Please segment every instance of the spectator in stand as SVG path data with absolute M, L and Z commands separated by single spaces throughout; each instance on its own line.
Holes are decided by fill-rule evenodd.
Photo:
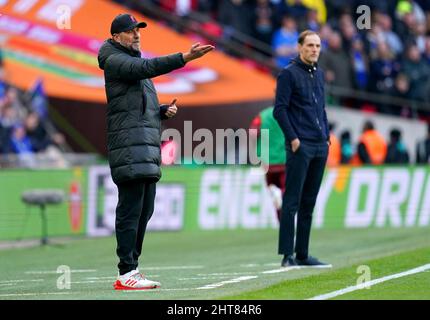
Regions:
M 333 30 L 330 26 L 329 24 L 325 24 L 323 25 L 322 25 L 320 30 L 319 33 L 321 40 L 321 44 L 322 52 L 323 52 L 328 49 L 328 44 L 330 36 L 333 32 Z
M 6 94 L 6 99 L 7 105 L 14 109 L 16 113 L 18 118 L 22 120 L 26 117 L 27 113 L 27 109 L 21 101 L 19 95 L 18 90 L 14 87 L 11 86 L 7 89 Z
M 383 14 L 381 13 L 377 15 L 376 20 L 376 24 L 381 27 L 381 32 L 382 36 L 385 40 L 391 52 L 393 52 L 396 56 L 403 52 L 403 46 L 402 42 L 399 37 L 392 29 L 392 22 L 391 17 L 387 14 Z
M 56 132 L 51 135 L 49 135 L 47 131 L 43 125 L 40 121 L 39 115 L 35 112 L 31 112 L 25 119 L 25 128 L 28 136 L 35 152 L 42 152 L 46 150 L 50 146 L 54 146 L 61 149 L 61 147 L 64 143 L 65 140 L 63 135 L 57 132 Z
M 427 134 L 426 138 L 422 140 L 417 143 L 416 152 L 416 163 L 419 164 L 429 164 L 430 162 L 430 124 L 428 124 L 427 127 Z
M 385 159 L 385 163 L 390 164 L 409 164 L 409 154 L 407 150 L 406 146 L 402 140 L 401 130 L 397 129 L 392 129 L 390 132 L 390 141 L 387 148 L 387 154 Z
M 409 44 L 413 42 L 414 38 L 413 31 L 416 26 L 417 22 L 418 24 L 416 17 L 411 13 L 406 13 L 401 17 L 397 19 L 395 24 L 396 24 L 395 30 L 398 35 L 402 40 L 404 45 L 408 46 Z
M 423 55 L 424 60 L 426 61 L 429 66 L 430 64 L 430 35 L 427 35 L 425 39 L 425 49 Z
M 1 120 L 1 124 L 4 128 L 8 129 L 12 129 L 15 125 L 19 123 L 19 118 L 17 113 L 15 109 L 9 105 L 6 104 L 3 108 L 3 115 L 0 120 Z
M 199 12 L 201 12 L 205 14 L 207 14 L 213 18 L 216 17 L 216 13 L 218 9 L 218 7 L 219 1 L 215 0 L 199 0 L 198 3 L 198 8 Z
M 402 68 L 403 72 L 407 75 L 410 80 L 410 86 L 411 90 L 410 94 L 412 99 L 420 100 L 424 100 L 425 95 L 426 83 L 428 80 L 430 72 L 430 67 L 428 63 L 422 58 L 418 48 L 416 45 L 412 45 L 407 48 L 406 57 L 403 62 Z
M 273 4 L 268 0 L 257 0 L 256 6 L 253 11 L 253 20 L 254 36 L 259 40 L 269 45 L 271 45 L 273 34 L 275 30 L 275 9 Z
M 319 64 L 324 71 L 325 69 L 325 74 L 327 83 L 331 85 L 341 87 L 352 88 L 352 70 L 350 61 L 348 56 L 342 48 L 342 40 L 338 32 L 334 32 L 330 35 L 328 45 L 328 49 L 322 52 Z
M 33 153 L 33 147 L 29 138 L 27 135 L 24 125 L 22 123 L 18 123 L 13 126 L 10 139 L 10 149 L 13 153 L 20 154 L 29 153 Z
M 427 0 L 416 0 L 415 2 L 417 3 L 424 12 L 425 14 L 430 12 L 430 2 Z
M 281 23 L 282 23 L 283 18 L 286 14 L 287 15 L 293 18 L 297 21 L 301 20 L 306 17 L 307 13 L 309 9 L 304 5 L 302 0 L 281 0 L 277 7 L 278 18 Z
M 188 15 L 191 11 L 195 10 L 194 11 L 198 9 L 198 0 L 158 0 L 159 5 L 164 9 L 183 17 Z
M 234 31 L 238 31 L 246 35 L 252 35 L 252 6 L 250 6 L 249 2 L 245 0 L 222 0 L 219 7 L 218 18 L 219 22 L 225 26 L 224 30 L 226 38 L 230 38 Z
M 410 82 L 408 77 L 404 73 L 400 73 L 396 76 L 394 85 L 389 95 L 395 97 L 409 100 L 411 98 L 410 93 Z M 403 117 L 410 118 L 412 115 L 412 106 L 408 103 L 402 105 L 397 104 L 390 106 L 391 114 L 399 115 Z
M 408 14 L 412 14 L 417 22 L 420 23 L 424 23 L 426 18 L 424 12 L 418 3 L 417 3 L 413 0 L 399 0 L 397 4 L 396 11 L 396 16 L 401 19 L 406 15 Z
M 1 122 L 2 116 L 2 107 L 0 103 L 0 155 L 4 154 L 9 153 L 9 146 L 10 148 L 9 141 L 9 130 L 3 126 Z
M 413 39 L 412 43 L 415 43 L 417 46 L 421 54 L 424 53 L 425 49 L 426 33 L 426 24 L 424 23 L 417 23 L 414 27 L 412 31 L 413 35 Z
M 350 164 L 354 154 L 353 146 L 351 140 L 351 136 L 350 131 L 346 130 L 341 133 L 340 139 L 341 151 L 341 161 L 340 159 L 341 164 Z
M 351 62 L 354 74 L 354 88 L 361 90 L 368 90 L 369 74 L 369 65 L 368 58 L 364 50 L 364 46 L 363 42 L 359 36 L 357 35 L 352 42 L 351 53 Z
M 366 121 L 363 127 L 363 131 L 362 135 L 359 140 L 359 143 L 357 148 L 357 152 L 359 163 L 368 164 L 378 165 L 383 164 L 386 157 L 387 151 L 387 145 L 384 138 L 382 136 L 375 128 L 372 121 Z
M 397 74 L 400 70 L 400 65 L 393 54 L 389 49 L 388 45 L 384 42 L 379 42 L 377 47 L 376 56 L 370 64 L 370 69 L 371 89 L 376 92 L 380 93 L 387 94 L 391 91 L 394 84 L 394 80 Z
M 345 52 L 349 52 L 351 49 L 352 43 L 356 36 L 358 36 L 356 27 L 352 19 L 352 16 L 348 13 L 344 13 L 341 17 L 339 21 L 340 32 L 342 39 L 342 47 Z
M 275 53 L 276 59 L 276 64 L 279 68 L 283 68 L 289 64 L 290 60 L 294 58 L 298 54 L 297 47 L 297 42 L 299 34 L 297 28 L 295 20 L 291 17 L 287 15 L 283 17 L 282 23 L 282 27 L 276 31 L 273 37 L 272 46 Z
M 318 11 L 314 9 L 310 9 L 307 14 L 306 19 L 306 23 L 303 29 L 311 30 L 317 32 L 319 32 L 320 28 L 320 24 L 318 21 Z

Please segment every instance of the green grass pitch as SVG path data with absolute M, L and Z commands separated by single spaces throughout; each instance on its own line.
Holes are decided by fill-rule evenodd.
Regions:
M 356 271 L 362 265 L 369 267 L 371 280 L 406 271 L 430 263 L 430 230 L 425 228 L 334 230 L 313 230 L 311 238 L 311 254 L 334 265 L 332 269 L 306 269 L 280 270 L 281 256 L 277 255 L 277 230 L 261 230 L 174 232 L 151 232 L 147 234 L 144 246 L 144 253 L 140 261 L 140 268 L 149 278 L 162 282 L 161 289 L 145 291 L 114 291 L 112 287 L 117 272 L 114 237 L 73 240 L 61 246 L 51 246 L 0 250 L 0 299 L 201 299 L 307 299 L 355 285 L 361 274 Z M 334 299 L 430 299 L 430 270 L 373 285 L 370 289 L 362 289 L 334 297 Z M 59 289 L 57 283 L 63 274 L 56 271 L 61 264 L 71 268 L 70 289 Z

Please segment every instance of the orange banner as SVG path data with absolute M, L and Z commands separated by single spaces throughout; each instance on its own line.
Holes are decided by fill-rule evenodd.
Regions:
M 98 68 L 97 53 L 100 46 L 110 36 L 109 31 L 111 22 L 116 15 L 129 11 L 109 1 L 96 0 L 4 0 L 0 2 L 0 27 L 1 47 L 4 57 L 7 81 L 23 89 L 29 89 L 38 78 L 43 78 L 46 92 L 50 96 L 94 102 L 106 102 L 104 87 L 103 72 Z M 216 50 L 201 59 L 186 64 L 187 66 L 170 74 L 153 79 L 159 93 L 160 102 L 165 103 L 169 102 L 174 98 L 178 98 L 178 104 L 183 106 L 228 104 L 273 99 L 275 82 L 272 77 L 250 68 Z M 186 52 L 194 41 L 180 35 L 159 23 L 130 11 L 138 20 L 148 22 L 148 27 L 141 30 L 142 53 L 145 58 L 177 52 Z

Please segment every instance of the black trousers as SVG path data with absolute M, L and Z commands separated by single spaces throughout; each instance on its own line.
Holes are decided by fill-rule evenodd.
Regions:
M 147 224 L 153 213 L 154 209 L 154 203 L 156 192 L 156 183 L 149 180 L 134 180 L 124 183 L 118 184 L 119 198 L 116 210 L 116 219 L 115 224 L 117 244 L 117 249 L 116 251 L 120 261 L 118 265 L 119 271 L 121 275 L 137 268 L 138 264 L 138 259 L 142 251 L 142 247 Z
M 287 147 L 286 182 L 285 191 L 283 197 L 282 212 L 280 224 L 279 241 L 279 245 L 278 254 L 292 255 L 295 250 L 298 259 L 304 259 L 308 257 L 309 242 L 312 220 L 312 215 L 322 180 L 328 154 L 328 145 L 326 142 L 316 143 L 312 143 L 302 141 L 299 148 L 294 154 L 288 145 Z M 295 225 L 295 215 L 297 212 L 297 231 L 294 251 Z

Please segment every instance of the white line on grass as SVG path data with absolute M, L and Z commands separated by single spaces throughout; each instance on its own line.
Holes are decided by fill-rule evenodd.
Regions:
M 115 280 L 118 278 L 115 276 L 107 276 L 103 277 L 85 277 L 84 280 Z M 160 275 L 150 275 L 146 274 L 145 276 L 148 276 L 150 278 L 160 277 Z
M 18 279 L 16 280 L 8 280 L 0 281 L 0 284 L 17 283 L 20 282 L 41 282 L 45 280 L 43 279 L 30 279 L 28 280 Z
M 55 270 L 47 270 L 43 271 L 26 271 L 25 274 L 57 274 L 57 271 Z M 76 270 L 71 270 L 71 273 L 84 273 L 97 272 L 97 270 L 93 269 L 74 269 Z
M 195 277 L 181 278 L 177 279 L 180 281 L 197 280 L 214 280 L 223 278 L 227 278 L 231 276 L 212 276 L 208 277 L 202 276 L 200 277 Z
M 233 272 L 229 273 L 214 273 L 202 274 L 198 274 L 198 276 L 226 276 L 243 275 L 252 275 L 256 273 L 254 272 Z
M 296 269 L 300 269 L 300 267 L 298 266 L 294 266 L 292 267 L 283 267 L 271 270 L 269 270 L 261 272 L 263 274 L 271 274 L 276 273 L 287 272 Z
M 135 290 L 117 290 L 118 292 L 131 293 L 148 293 L 152 292 L 169 291 L 192 291 L 196 289 L 197 288 L 158 288 L 156 289 Z
M 63 295 L 72 294 L 69 292 L 55 292 L 51 293 L 30 293 L 12 294 L 0 294 L 0 297 L 6 297 L 23 296 L 31 296 L 38 295 L 36 296 L 43 295 Z
M 316 296 L 309 299 L 310 300 L 324 300 L 329 299 L 351 292 L 362 289 L 365 287 L 370 286 L 377 284 L 394 279 L 395 279 L 422 272 L 430 269 L 430 263 L 422 266 L 403 272 L 387 276 L 369 281 L 358 285 L 352 286 L 325 294 Z
M 201 269 L 205 267 L 201 265 L 196 265 L 194 266 L 176 266 L 152 267 L 144 267 L 141 269 L 146 270 L 167 270 L 184 269 Z
M 199 287 L 196 289 L 212 289 L 220 287 L 226 284 L 237 283 L 244 281 L 254 279 L 259 277 L 257 276 L 242 276 L 244 277 L 240 277 L 229 280 L 227 280 L 220 282 L 203 286 L 204 287 Z

